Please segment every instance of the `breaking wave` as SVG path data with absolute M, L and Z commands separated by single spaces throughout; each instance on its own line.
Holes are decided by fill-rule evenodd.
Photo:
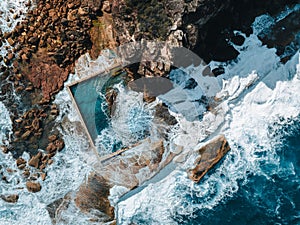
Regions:
M 179 122 L 171 132 L 171 141 L 189 150 L 199 147 L 204 140 L 218 132 L 224 133 L 231 146 L 231 150 L 216 168 L 197 185 L 188 179 L 185 169 L 192 165 L 193 158 L 189 158 L 169 175 L 160 181 L 150 184 L 140 192 L 116 205 L 118 224 L 125 224 L 234 224 L 248 224 L 265 224 L 266 219 L 272 223 L 296 224 L 300 222 L 300 214 L 299 191 L 300 181 L 298 176 L 300 168 L 299 157 L 300 68 L 298 52 L 286 65 L 281 64 L 275 50 L 262 45 L 257 35 L 263 29 L 288 15 L 288 10 L 275 19 L 265 15 L 257 18 L 254 24 L 254 34 L 247 37 L 243 46 L 235 46 L 240 53 L 236 61 L 228 64 L 222 64 L 226 71 L 217 81 L 224 86 L 217 96 L 222 100 L 214 112 L 204 113 L 202 120 L 192 121 L 186 120 L 182 115 L 172 112 Z M 43 183 L 41 192 L 34 194 L 28 192 L 22 175 L 17 168 L 15 161 L 10 154 L 5 155 L 0 151 L 0 177 L 7 176 L 8 183 L 0 181 L 0 191 L 2 195 L 19 193 L 19 200 L 15 205 L 0 200 L 0 225 L 20 224 L 52 224 L 47 206 L 79 187 L 91 170 L 97 158 L 90 147 L 76 111 L 66 89 L 57 94 L 55 103 L 59 105 L 60 111 L 57 122 L 64 137 L 66 148 L 55 156 L 55 162 L 46 169 L 47 178 Z M 129 109 L 133 101 L 143 97 L 131 95 L 124 100 L 120 94 L 120 101 L 129 103 L 118 112 L 120 116 L 112 122 L 112 129 L 103 130 L 98 142 L 104 145 L 103 149 L 113 150 L 106 147 L 117 143 L 121 140 L 126 144 L 132 143 L 144 133 L 148 125 L 147 121 L 152 119 L 151 110 L 140 101 L 136 102 L 136 112 Z M 76 75 L 70 77 L 68 83 L 108 67 L 113 63 L 108 51 L 106 55 L 93 62 L 87 55 L 80 57 L 76 67 Z M 60 214 L 58 224 L 91 224 L 71 202 L 68 209 Z M 0 101 L 0 143 L 5 144 L 8 140 L 12 129 L 8 111 Z M 1 1 L 0 13 L 12 18 L 13 14 L 8 10 L 13 8 L 17 14 L 21 14 L 20 8 L 26 12 L 25 1 Z M 17 22 L 13 20 L 10 26 L 6 20 L 0 19 L 0 29 L 5 32 L 13 28 Z M 126 140 L 124 130 L 130 130 L 133 135 L 131 140 Z M 128 124 L 128 117 L 124 118 L 123 114 L 137 119 L 133 125 Z M 191 67 L 189 76 L 194 77 L 196 69 Z M 211 62 L 211 68 L 218 67 L 221 63 Z M 1 54 L 5 54 L 5 45 L 1 49 Z M 199 97 L 199 93 L 193 93 L 189 90 L 193 96 Z M 29 155 L 25 153 L 22 158 L 29 159 Z M 203 114 L 202 108 L 196 113 Z M 17 172 L 10 173 L 8 168 Z M 176 76 L 175 70 L 172 75 Z
M 243 46 L 235 46 L 241 52 L 235 62 L 221 65 L 225 68 L 225 74 L 219 77 L 223 80 L 223 88 L 218 95 L 223 101 L 216 109 L 217 113 L 223 116 L 218 119 L 210 113 L 204 115 L 203 120 L 191 123 L 177 115 L 179 126 L 174 133 L 173 141 L 180 145 L 187 146 L 196 146 L 199 140 L 203 140 L 209 134 L 204 134 L 206 118 L 209 117 L 210 127 L 216 127 L 210 131 L 212 135 L 215 131 L 225 134 L 230 144 L 232 150 L 226 155 L 221 164 L 211 172 L 197 185 L 187 178 L 186 170 L 194 160 L 187 159 L 185 165 L 179 167 L 163 180 L 150 184 L 139 193 L 119 203 L 118 208 L 118 224 L 248 224 L 261 224 L 274 223 L 294 224 L 299 223 L 299 211 L 300 207 L 299 196 L 300 179 L 297 174 L 299 170 L 299 142 L 287 144 L 286 139 L 299 139 L 300 87 L 299 77 L 300 71 L 299 52 L 285 65 L 280 63 L 280 58 L 275 54 L 277 49 L 267 49 L 254 34 L 247 37 Z M 257 30 L 264 26 L 272 24 L 266 17 L 259 17 L 254 25 Z M 211 67 L 218 66 L 219 62 L 212 62 Z M 295 156 L 287 160 L 285 154 Z

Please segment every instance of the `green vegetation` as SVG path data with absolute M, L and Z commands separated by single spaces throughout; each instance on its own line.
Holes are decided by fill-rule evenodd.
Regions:
M 103 27 L 104 25 L 101 21 L 97 20 L 93 20 L 92 22 L 94 27 Z
M 167 11 L 165 7 L 166 0 L 161 1 L 157 0 L 143 0 L 145 1 L 137 0 L 127 0 L 127 11 L 133 10 L 133 11 L 137 12 L 137 17 L 139 24 L 140 31 L 144 34 L 147 34 L 152 37 L 165 40 L 169 31 L 169 27 L 171 26 L 171 21 L 166 13 Z

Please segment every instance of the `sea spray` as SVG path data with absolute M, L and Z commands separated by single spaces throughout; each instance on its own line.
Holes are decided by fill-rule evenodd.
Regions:
M 9 32 L 13 31 L 14 27 L 24 19 L 27 11 L 28 11 L 29 7 L 27 3 L 30 1 L 26 0 L 1 0 L 0 3 L 0 30 L 2 33 Z M 0 48 L 0 56 L 5 57 L 8 52 L 7 49 L 11 49 L 11 47 L 7 40 L 6 40 Z M 1 62 L 2 65 L 5 62 Z
M 138 223 L 151 224 L 174 224 L 178 223 L 191 224 L 200 224 L 209 222 L 204 220 L 196 222 L 195 218 L 200 217 L 205 219 L 205 214 L 212 213 L 219 207 L 232 199 L 241 188 L 247 187 L 253 176 L 263 176 L 268 180 L 277 173 L 281 173 L 280 160 L 275 147 L 281 142 L 282 136 L 270 133 L 270 127 L 277 126 L 276 130 L 283 126 L 276 121 L 280 119 L 284 125 L 289 121 L 297 120 L 300 110 L 299 94 L 300 83 L 295 74 L 300 73 L 295 69 L 299 67 L 299 54 L 297 54 L 285 65 L 281 64 L 279 58 L 275 53 L 275 49 L 269 49 L 262 44 L 255 35 L 250 35 L 246 40 L 243 46 L 239 48 L 240 54 L 236 62 L 224 66 L 226 73 L 219 78 L 226 79 L 227 84 L 220 93 L 220 97 L 226 95 L 225 101 L 218 107 L 223 109 L 222 122 L 217 124 L 222 126 L 220 132 L 224 133 L 230 144 L 231 149 L 220 165 L 201 182 L 197 185 L 188 179 L 185 171 L 178 169 L 173 172 L 167 177 L 159 182 L 151 184 L 136 195 L 118 204 L 118 223 L 123 224 Z M 206 136 L 202 133 L 206 131 L 200 122 L 183 125 L 188 122 L 183 119 L 179 120 L 179 126 L 174 133 L 175 137 L 173 141 L 177 140 L 177 144 L 193 147 L 197 142 L 187 145 L 196 139 L 203 140 Z M 271 77 L 275 75 L 277 82 L 272 81 Z M 293 169 L 289 169 L 289 174 L 294 174 Z M 216 125 L 214 118 L 210 126 Z M 243 80 L 249 83 L 242 84 Z M 187 160 L 188 163 L 195 160 Z M 211 64 L 216 65 L 217 61 Z M 177 115 L 177 120 L 181 116 Z
M 65 87 L 56 97 L 55 103 L 59 106 L 60 113 L 56 119 L 57 127 L 63 135 L 65 145 L 65 149 L 61 152 L 57 153 L 54 159 L 54 163 L 45 169 L 47 176 L 45 182 L 38 178 L 38 180 L 42 185 L 41 191 L 37 193 L 31 193 L 27 191 L 24 178 L 21 170 L 19 170 L 11 154 L 5 154 L 0 152 L 1 163 L 0 164 L 2 175 L 7 177 L 8 183 L 0 182 L 0 193 L 4 195 L 15 194 L 19 195 L 18 203 L 12 204 L 0 200 L 0 224 L 7 225 L 21 223 L 27 225 L 32 224 L 33 221 L 38 224 L 50 225 L 52 222 L 46 206 L 61 198 L 64 198 L 66 194 L 75 190 L 86 180 L 89 173 L 91 172 L 93 163 L 97 161 L 97 157 L 91 149 L 85 133 L 80 123 L 79 117 L 74 107 L 68 92 Z M 75 206 L 73 202 L 70 202 L 70 206 L 67 211 L 62 212 L 60 216 L 57 220 L 58 224 L 74 224 L 74 220 L 80 224 L 91 224 L 86 216 L 80 212 Z M 0 101 L 0 119 L 1 131 L 0 136 L 3 145 L 8 142 L 7 138 L 12 134 L 12 127 L 8 111 Z M 66 84 L 70 83 L 79 78 L 77 74 L 71 75 Z M 26 152 L 21 156 L 27 161 L 31 158 Z M 15 170 L 12 174 L 6 170 L 8 168 Z M 31 172 L 34 173 L 34 169 L 30 168 Z

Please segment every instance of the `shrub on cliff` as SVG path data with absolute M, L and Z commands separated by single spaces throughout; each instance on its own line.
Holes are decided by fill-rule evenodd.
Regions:
M 171 20 L 168 18 L 166 6 L 166 1 L 150 0 L 143 1 L 137 0 L 126 0 L 127 8 L 127 12 L 133 11 L 137 13 L 137 17 L 139 25 L 139 31 L 147 36 L 164 40 L 166 38 L 169 31 L 169 27 L 171 26 Z

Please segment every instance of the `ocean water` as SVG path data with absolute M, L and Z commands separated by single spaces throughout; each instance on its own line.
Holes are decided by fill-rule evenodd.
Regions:
M 183 165 L 178 165 L 176 169 L 163 179 L 152 183 L 136 194 L 115 204 L 118 224 L 176 225 L 175 224 L 300 224 L 300 180 L 299 176 L 300 166 L 300 61 L 298 52 L 285 65 L 281 64 L 275 49 L 270 49 L 263 45 L 257 37 L 261 31 L 289 14 L 293 9 L 283 11 L 276 19 L 266 15 L 256 18 L 253 24 L 254 34 L 247 37 L 243 46 L 234 46 L 241 53 L 235 61 L 222 65 L 226 72 L 216 80 L 220 86 L 217 96 L 222 100 L 215 113 L 203 113 L 202 109 L 197 110 L 198 114 L 203 114 L 200 120 L 187 120 L 178 108 L 171 112 L 177 119 L 179 123 L 170 133 L 172 143 L 179 144 L 187 151 L 194 149 L 209 137 L 222 132 L 226 137 L 232 149 L 215 169 L 210 172 L 200 183 L 196 184 L 187 178 L 186 170 L 194 159 L 189 157 Z M 47 179 L 42 184 L 41 192 L 34 194 L 26 191 L 25 182 L 11 155 L 0 152 L 0 176 L 7 176 L 9 183 L 0 181 L 0 195 L 19 193 L 20 198 L 17 204 L 10 204 L 0 200 L 0 225 L 25 224 L 53 224 L 46 207 L 58 199 L 63 198 L 66 194 L 76 190 L 92 170 L 97 158 L 90 148 L 79 119 L 66 88 L 57 95 L 55 103 L 59 105 L 60 111 L 57 122 L 64 137 L 66 148 L 55 156 L 55 162 L 47 168 Z M 120 93 L 118 115 L 111 123 L 110 129 L 104 129 L 98 137 L 99 148 L 108 152 L 113 151 L 112 146 L 120 141 L 130 145 L 146 130 L 152 117 L 152 106 L 144 105 L 141 95 L 119 88 Z M 93 61 L 86 55 L 81 57 L 76 66 L 76 74 L 69 77 L 68 84 L 84 76 L 108 67 L 112 64 L 113 57 L 108 52 Z M 90 215 L 81 213 L 71 201 L 68 208 L 60 213 L 57 220 L 58 224 L 97 224 L 88 220 Z M 0 101 L 0 143 L 5 144 L 9 139 L 12 127 L 8 111 Z M 26 11 L 25 1 L 2 1 L 0 10 L 11 16 L 10 7 Z M 1 20 L 0 29 L 5 30 L 13 29 L 14 23 L 10 25 Z M 199 70 L 191 65 L 189 77 L 196 77 Z M 134 124 L 128 123 L 128 115 L 137 118 Z M 211 68 L 219 66 L 220 62 L 211 62 Z M 9 174 L 7 167 L 17 171 Z M 190 92 L 192 98 L 200 94 Z M 28 159 L 29 155 L 24 153 L 23 158 Z M 1 54 L 5 53 L 4 47 L 1 47 Z M 176 77 L 176 70 L 172 73 Z M 133 105 L 136 110 L 131 111 Z
M 244 224 L 300 224 L 300 216 L 299 141 L 300 83 L 299 76 L 300 72 L 299 51 L 294 56 L 291 60 L 284 65 L 280 63 L 280 59 L 276 54 L 276 49 L 269 49 L 261 43 L 257 36 L 261 29 L 270 27 L 274 18 L 264 15 L 255 19 L 253 24 L 254 34 L 247 37 L 243 46 L 235 46 L 240 53 L 236 61 L 223 65 L 226 73 L 219 78 L 223 86 L 217 96 L 226 100 L 217 109 L 217 115 L 204 114 L 203 120 L 192 123 L 177 115 L 179 126 L 175 131 L 173 141 L 186 147 L 196 146 L 195 140 L 201 140 L 208 136 L 205 132 L 209 129 L 212 134 L 216 131 L 225 135 L 229 142 L 232 149 L 217 167 L 206 176 L 199 184 L 195 184 L 187 178 L 185 171 L 189 166 L 189 158 L 185 166 L 180 166 L 164 179 L 158 182 L 150 184 L 140 192 L 118 204 L 118 224 Z M 289 14 L 290 10 L 281 14 L 279 19 Z M 212 62 L 210 67 L 219 66 L 219 62 Z

